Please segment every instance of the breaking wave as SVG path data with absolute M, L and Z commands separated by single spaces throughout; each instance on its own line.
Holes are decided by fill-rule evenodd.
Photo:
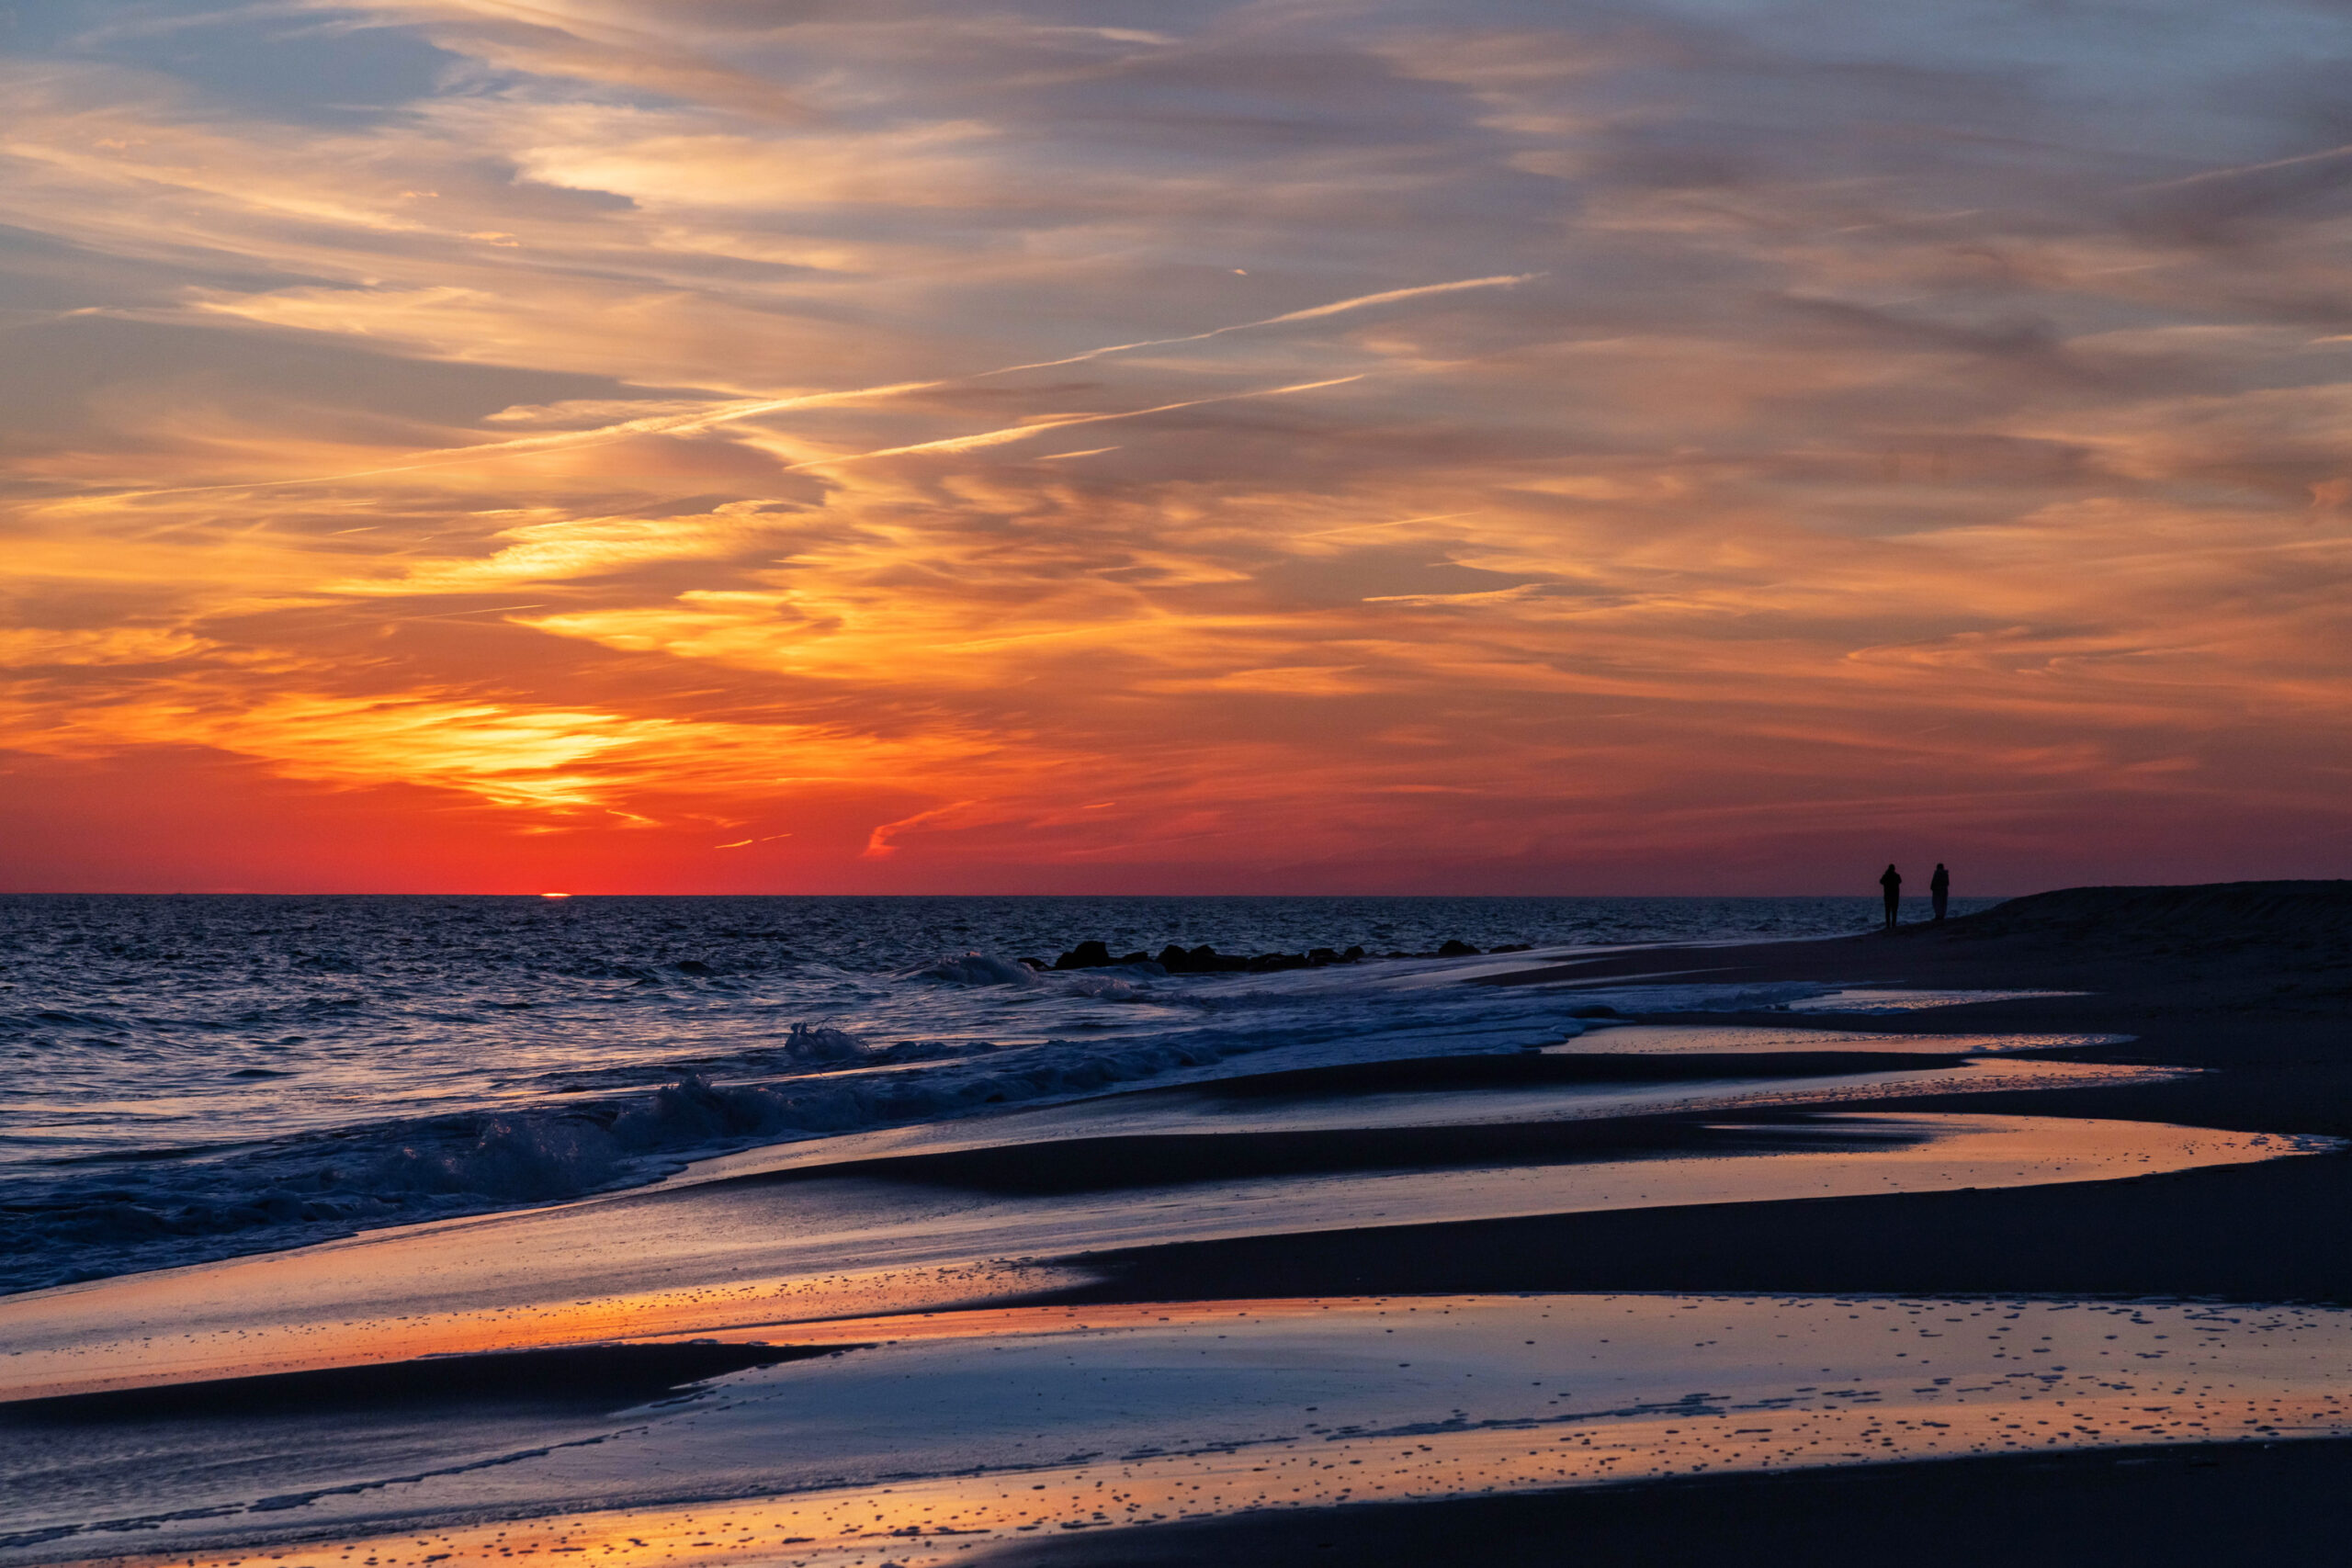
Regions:
M 1036 971 L 1016 962 L 976 952 L 941 960 L 910 972 L 911 977 L 970 986 L 1005 986 L 1032 988 L 1043 984 Z
M 1338 942 L 1433 947 L 1443 931 L 1488 947 L 1567 931 L 1630 939 L 1848 929 L 1876 915 L 1863 900 L 1752 901 L 1747 925 L 1723 930 L 1722 906 L 1674 901 L 1422 900 L 317 899 L 0 897 L 0 1292 L 312 1243 L 361 1229 L 552 1201 L 652 1180 L 709 1154 L 1233 1072 L 1232 1060 L 1279 1050 L 1284 1066 L 1521 1047 L 1576 1032 L 1575 1006 L 1608 998 L 1444 985 L 1446 964 L 1374 964 L 1271 975 L 1166 975 L 1154 964 L 1047 973 L 1006 953 L 1051 953 L 1096 932 L 1134 952 L 1163 939 L 1283 952 Z M 1769 1005 L 1801 995 L 1687 987 L 1655 1005 Z

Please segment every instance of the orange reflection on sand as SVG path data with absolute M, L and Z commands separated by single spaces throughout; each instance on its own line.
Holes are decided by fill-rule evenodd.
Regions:
M 1147 1528 L 1164 1522 L 1241 1512 L 1573 1486 L 1636 1479 L 2106 1447 L 2342 1435 L 2352 1430 L 2352 1407 L 2335 1394 L 2208 1397 L 2182 1415 L 2133 1399 L 1905 1404 L 1792 1412 L 1700 1412 L 1631 1421 L 1310 1439 L 1195 1454 L 1166 1455 L 662 1509 L 603 1512 L 334 1541 L 337 1553 L 390 1568 L 441 1562 L 458 1568 L 536 1554 L 586 1554 L 600 1562 L 927 1568 L 1024 1535 Z M 259 1549 L 130 1560 L 125 1568 L 247 1568 L 257 1560 L 311 1568 L 305 1554 L 325 1542 L 294 1540 Z
M 1832 1112 L 1784 1126 L 1744 1125 L 1747 1137 L 1790 1136 L 1788 1150 L 1736 1159 L 1645 1159 L 1408 1172 L 1259 1178 L 1032 1199 L 910 1207 L 905 1191 L 864 1185 L 690 1184 L 533 1211 L 381 1231 L 296 1251 L 29 1293 L 0 1303 L 0 1336 L 14 1351 L 0 1365 L 0 1393 L 22 1398 L 493 1349 L 520 1349 L 610 1340 L 762 1333 L 797 1341 L 826 1320 L 861 1320 L 847 1337 L 867 1341 L 876 1318 L 1019 1300 L 1092 1280 L 1089 1269 L 1008 1261 L 1186 1240 L 1666 1205 L 2038 1184 L 2240 1163 L 2317 1151 L 2314 1142 L 2150 1123 L 2027 1117 Z M 2037 1082 L 2050 1072 L 2115 1070 L 2013 1061 L 1987 1076 Z M 1827 1127 L 1855 1138 L 1852 1147 L 1812 1149 L 1804 1142 Z
M 740 1337 L 756 1329 L 789 1327 L 791 1342 L 853 1343 L 885 1337 L 942 1337 L 1004 1331 L 994 1314 L 950 1314 L 945 1310 L 966 1301 L 1069 1287 L 1091 1278 L 1075 1270 L 987 1263 L 766 1279 L 556 1303 L 536 1303 L 472 1310 L 228 1325 L 201 1331 L 153 1334 L 91 1346 L 34 1347 L 9 1355 L 0 1377 L 0 1398 L 17 1400 L 462 1354 L 719 1335 Z M 150 1324 L 170 1322 L 171 1296 L 158 1292 Z M 137 1292 L 137 1280 L 107 1282 L 127 1294 Z M 1109 1322 L 1099 1308 L 1088 1323 Z M 893 1316 L 862 1316 L 886 1307 Z

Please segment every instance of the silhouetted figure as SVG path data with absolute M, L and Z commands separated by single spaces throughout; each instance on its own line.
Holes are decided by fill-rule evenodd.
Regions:
M 1941 921 L 1946 919 L 1950 888 L 1950 875 L 1944 864 L 1938 862 L 1929 885 L 1934 921 Z
M 1890 863 L 1879 880 L 1883 890 L 1885 930 L 1891 932 L 1896 929 L 1902 878 L 1894 864 Z

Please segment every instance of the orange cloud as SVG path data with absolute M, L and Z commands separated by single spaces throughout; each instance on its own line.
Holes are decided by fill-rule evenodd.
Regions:
M 1196 886 L 1817 887 L 1915 843 L 2030 881 L 2346 869 L 2346 373 L 2329 194 L 2344 162 L 2306 141 L 2292 57 L 2326 58 L 2340 18 L 2267 57 L 2252 25 L 2174 7 L 2175 32 L 2086 43 L 2030 19 L 1957 45 L 1917 18 L 1849 30 L 1641 8 L 1616 28 L 1467 7 L 1267 14 L 1246 28 L 1179 4 L 1143 31 L 935 7 L 825 19 L 696 0 L 303 0 L 375 93 L 183 81 L 112 32 L 6 66 L 0 216 L 14 231 L 0 446 L 0 778 L 66 886 L 149 805 L 223 812 L 220 858 L 317 881 L 413 874 L 356 849 L 348 813 L 380 812 L 442 876 L 627 886 Z M 2212 85 L 2212 118 L 2136 118 L 2129 70 Z M 270 48 L 254 16 L 199 24 Z

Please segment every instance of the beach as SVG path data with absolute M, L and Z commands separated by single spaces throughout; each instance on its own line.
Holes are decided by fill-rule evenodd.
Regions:
M 2352 298 L 2345 276 L 2352 2 L 1456 0 L 0 0 L 0 1568 L 499 1568 L 568 1554 L 611 1568 L 942 1568 L 963 1564 L 2222 1565 L 2340 1552 L 2352 1451 Z
M 865 1043 L 854 1069 L 906 1111 L 830 1134 L 727 1129 L 579 1192 L 464 1206 L 233 1253 L 191 1228 L 186 1258 L 0 1296 L 0 1562 L 462 1563 L 560 1551 L 645 1563 L 1361 1562 L 1664 1561 L 1733 1551 L 1761 1562 L 2181 1561 L 2323 1545 L 2352 1473 L 2351 1082 L 2352 885 L 2265 884 L 2048 894 L 1883 935 L 1600 943 L 1185 977 L 1131 964 L 995 983 L 1129 987 L 1038 996 L 1050 1008 L 1204 1009 L 1225 1048 L 1168 1032 L 1119 1048 L 1165 1064 L 1094 1083 L 1055 1040 L 1015 1048 L 1057 1075 L 1028 1100 L 957 1093 L 967 1056 Z M 676 1076 L 665 1075 L 745 1112 L 826 1077 Z

